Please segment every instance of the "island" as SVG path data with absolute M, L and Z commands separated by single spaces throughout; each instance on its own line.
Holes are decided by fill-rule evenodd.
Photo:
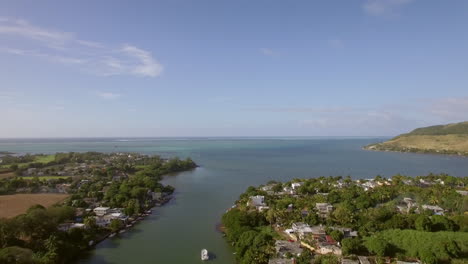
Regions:
M 455 177 L 444 174 L 437 175 L 431 174 L 426 176 L 411 177 L 399 175 L 388 178 L 377 176 L 372 179 L 364 179 L 354 180 L 349 177 L 325 177 L 306 179 L 297 179 L 285 183 L 272 181 L 260 187 L 249 187 L 222 217 L 223 230 L 228 241 L 232 244 L 239 264 L 311 264 L 332 264 L 345 263 L 349 264 L 392 263 L 468 263 L 468 177 Z
M 167 159 L 154 155 L 146 155 L 135 153 L 104 153 L 92 152 L 80 153 L 67 153 L 23 155 L 7 155 L 0 157 L 0 263 L 69 263 L 77 259 L 83 251 L 90 248 L 108 237 L 117 236 L 151 213 L 155 206 L 160 206 L 169 200 L 174 190 L 172 186 L 166 186 L 160 183 L 163 176 L 196 168 L 197 164 L 189 158 L 183 160 L 176 157 Z
M 409 152 L 422 153 L 445 154 L 451 155 L 468 156 L 468 122 L 463 122 L 445 125 L 440 125 L 421 128 L 418 128 L 408 133 L 400 135 L 390 140 L 380 143 L 373 144 L 363 147 L 367 150 L 386 151 Z

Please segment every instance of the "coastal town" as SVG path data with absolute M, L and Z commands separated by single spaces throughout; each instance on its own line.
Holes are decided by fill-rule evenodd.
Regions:
M 240 263 L 266 263 L 270 264 L 313 263 L 331 263 L 354 264 L 387 263 L 409 264 L 414 263 L 463 263 L 464 259 L 457 262 L 457 258 L 465 255 L 468 251 L 468 234 L 462 231 L 468 231 L 468 177 L 459 178 L 441 174 L 418 177 L 409 177 L 398 175 L 388 179 L 378 176 L 373 179 L 364 179 L 354 180 L 349 177 L 324 177 L 312 179 L 298 179 L 285 183 L 273 181 L 259 187 L 249 187 L 236 203 L 223 217 L 227 238 L 233 245 Z
M 0 242 L 1 254 L 30 259 L 35 263 L 59 263 L 71 261 L 77 257 L 79 253 L 107 238 L 116 236 L 151 214 L 155 207 L 160 206 L 169 201 L 174 190 L 173 186 L 166 186 L 160 183 L 163 176 L 196 168 L 198 166 L 190 159 L 182 160 L 178 158 L 165 159 L 160 157 L 133 153 L 99 153 L 95 152 L 77 153 L 72 152 L 47 155 L 42 154 L 30 155 L 18 155 L 6 154 L 0 157 L 0 175 L 8 175 L 0 178 L 0 203 L 3 214 L 9 212 L 9 207 L 24 207 L 23 212 L 14 214 L 0 215 L 0 230 L 2 230 Z M 35 195 L 52 199 L 61 197 L 59 202 L 50 207 L 35 200 Z M 8 198 L 8 203 L 2 203 L 3 198 Z M 48 247 L 44 243 L 52 243 L 53 247 Z M 27 202 L 23 197 L 28 197 Z

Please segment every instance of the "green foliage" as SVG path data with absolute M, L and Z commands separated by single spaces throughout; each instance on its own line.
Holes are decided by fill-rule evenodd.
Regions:
M 227 237 L 232 243 L 233 241 L 237 253 L 236 255 L 240 263 L 251 264 L 257 263 L 259 264 L 268 263 L 268 260 L 273 251 L 274 240 L 271 234 L 273 233 L 270 229 L 264 216 L 256 211 L 250 212 L 244 211 L 237 209 L 232 209 L 223 215 L 222 222 L 226 229 Z
M 390 245 L 386 240 L 380 237 L 376 236 L 373 236 L 365 240 L 364 244 L 369 251 L 370 252 L 380 257 L 386 256 L 389 255 Z
M 427 263 L 439 263 L 445 261 L 464 255 L 468 254 L 468 233 L 458 232 L 428 232 L 412 230 L 387 230 L 378 233 L 370 237 L 365 238 L 365 244 L 369 251 L 373 252 L 381 256 L 386 255 L 392 256 L 396 254 L 416 258 L 420 258 Z
M 333 255 L 316 255 L 314 260 L 314 264 L 339 264 L 340 262 L 339 258 L 337 256 Z
M 366 251 L 360 238 L 346 238 L 342 240 L 342 249 L 343 255 L 360 254 L 364 253 Z
M 418 128 L 405 135 L 439 135 L 460 134 L 468 134 L 468 122 L 460 122 L 462 123 L 458 123 L 446 125 L 439 125 L 420 128 Z

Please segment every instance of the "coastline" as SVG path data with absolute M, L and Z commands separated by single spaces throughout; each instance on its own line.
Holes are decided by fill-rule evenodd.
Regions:
M 440 151 L 436 150 L 420 149 L 385 149 L 375 148 L 376 144 L 372 144 L 374 145 L 363 146 L 361 149 L 363 150 L 379 152 L 389 152 L 404 153 L 425 154 L 441 156 L 445 156 L 460 157 L 468 158 L 468 153 L 444 153 Z

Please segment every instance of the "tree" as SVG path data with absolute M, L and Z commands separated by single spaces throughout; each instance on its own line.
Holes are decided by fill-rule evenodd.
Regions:
M 372 237 L 371 237 L 364 243 L 366 247 L 371 253 L 375 254 L 380 257 L 386 256 L 389 250 L 390 246 L 390 245 L 385 239 L 378 237 L 374 236 Z
M 109 225 L 109 229 L 113 232 L 117 232 L 119 230 L 123 228 L 123 224 L 122 221 L 121 221 L 117 219 L 112 219 Z
M 359 254 L 363 252 L 364 250 L 362 243 L 362 241 L 358 238 L 346 238 L 341 241 L 342 246 L 342 250 L 344 255 Z
M 423 231 L 431 231 L 431 227 L 432 225 L 431 221 L 428 217 L 424 215 L 421 215 L 416 218 L 415 225 L 416 230 Z
M 87 217 L 84 219 L 84 223 L 87 228 L 91 230 L 93 230 L 97 229 L 96 219 L 93 217 Z
M 336 241 L 341 242 L 344 236 L 344 234 L 340 231 L 335 229 L 330 232 L 330 236 Z

